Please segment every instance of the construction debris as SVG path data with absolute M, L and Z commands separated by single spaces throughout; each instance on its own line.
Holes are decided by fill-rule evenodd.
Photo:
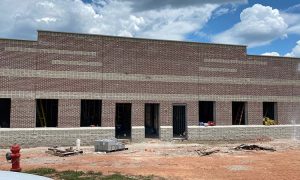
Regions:
M 117 142 L 119 141 L 115 138 L 111 139 L 109 139 L 97 140 L 95 142 L 95 152 L 107 152 L 105 153 L 112 152 L 126 150 L 128 150 L 129 149 L 124 147 L 126 146 L 122 143 L 121 142 Z
M 209 151 L 195 150 L 196 153 L 200 156 L 206 156 L 210 155 L 214 153 L 220 152 L 220 150 L 213 150 Z
M 216 124 L 216 123 L 212 121 L 208 121 L 207 123 L 201 122 L 198 124 L 201 126 L 206 126 L 204 127 L 211 126 L 215 126 Z
M 57 156 L 62 157 L 81 154 L 84 152 L 81 150 L 73 149 L 73 147 L 68 148 L 64 148 L 60 147 L 60 148 L 56 146 L 48 148 L 48 152 L 47 150 L 46 153 Z
M 254 144 L 252 145 L 251 145 L 242 144 L 234 148 L 236 150 L 257 150 L 255 151 L 262 150 L 269 151 L 273 152 L 276 151 L 274 148 L 266 147 L 259 146 Z
M 263 125 L 277 125 L 278 123 L 278 121 L 271 119 L 267 117 L 263 118 Z

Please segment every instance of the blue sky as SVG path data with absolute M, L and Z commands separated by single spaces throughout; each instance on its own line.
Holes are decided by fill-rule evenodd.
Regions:
M 271 0 L 255 1 L 253 0 L 243 4 L 238 5 L 235 10 L 229 13 L 223 15 L 216 18 L 212 18 L 201 30 L 203 32 L 208 35 L 213 35 L 224 31 L 230 28 L 240 21 L 240 15 L 243 10 L 247 8 L 251 7 L 256 4 L 260 4 L 264 6 L 269 6 L 274 9 L 278 9 L 280 13 L 281 12 L 285 13 L 290 11 L 291 13 L 298 14 L 300 13 L 300 1 L 296 0 L 285 1 L 275 0 Z M 259 55 L 263 54 L 267 52 L 278 52 L 282 56 L 283 56 L 290 52 L 295 46 L 298 40 L 300 40 L 300 32 L 297 34 L 290 34 L 285 38 L 279 38 L 275 40 L 268 44 L 260 46 L 254 47 L 248 47 L 248 54 L 255 54 Z M 186 38 L 193 41 L 206 42 L 212 42 L 207 36 L 203 37 L 198 37 L 193 34 L 195 33 L 188 33 Z M 290 10 L 293 9 L 293 11 Z
M 0 38 L 28 39 L 36 39 L 36 29 L 110 35 L 175 40 L 190 41 L 248 45 L 248 54 L 300 57 L 300 0 L 256 0 L 157 0 L 0 0 Z

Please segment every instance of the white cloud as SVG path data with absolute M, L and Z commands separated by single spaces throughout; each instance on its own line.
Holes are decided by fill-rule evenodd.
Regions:
M 200 7 L 188 7 L 177 9 L 167 9 L 160 11 L 153 10 L 140 13 L 140 16 L 144 17 L 146 23 L 145 23 L 143 27 L 143 31 L 138 32 L 134 35 L 141 37 L 158 38 L 179 40 L 183 40 L 185 35 L 186 34 L 194 31 L 202 27 L 210 19 L 212 12 L 219 6 L 215 5 L 211 5 L 207 4 Z
M 176 8 L 174 9 L 185 7 L 192 7 L 199 6 L 197 7 L 207 4 L 221 4 L 232 3 L 230 4 L 237 3 L 246 3 L 249 1 L 245 0 L 124 0 L 122 1 L 130 2 L 132 5 L 134 11 L 156 10 L 157 10 L 168 7 L 171 8 Z M 98 1 L 100 0 L 95 0 Z
M 260 55 L 269 56 L 279 56 L 281 55 L 277 52 L 267 52 Z
M 300 4 L 296 4 L 290 7 L 285 10 L 284 11 L 284 12 L 289 13 L 300 13 Z
M 215 14 L 217 16 L 221 16 L 228 13 L 230 10 L 229 8 L 221 8 L 217 10 L 216 9 Z
M 286 33 L 288 26 L 285 22 L 283 18 L 277 9 L 272 9 L 272 7 L 260 5 L 261 4 L 256 4 L 251 7 L 245 9 L 241 12 L 240 17 L 241 21 L 233 26 L 233 27 L 219 34 L 215 35 L 212 39 L 213 42 L 223 43 L 238 44 L 243 44 L 247 45 L 251 47 L 263 45 L 267 44 L 274 40 L 278 38 L 282 38 L 286 37 Z
M 295 25 L 288 28 L 288 33 L 291 34 L 300 34 L 300 23 L 299 25 Z
M 36 19 L 37 22 L 42 22 L 47 23 L 56 22 L 57 19 L 55 18 L 49 17 L 46 17 L 42 18 Z
M 285 56 L 292 57 L 300 57 L 300 39 L 299 42 L 298 40 L 296 46 L 292 49 L 293 50 L 285 55 Z
M 187 33 L 195 32 L 202 28 L 207 21 L 211 18 L 213 12 L 223 4 L 230 3 L 246 2 L 246 0 L 228 0 L 224 1 L 218 0 L 208 1 L 188 0 L 184 3 L 180 0 L 169 1 L 151 0 L 140 1 L 126 0 L 92 0 L 92 3 L 84 3 L 80 0 L 28 0 L 24 1 L 14 0 L 0 0 L 0 37 L 30 39 L 36 39 L 36 30 L 39 29 L 59 31 L 69 31 L 74 32 L 129 36 L 180 40 L 184 39 Z M 148 7 L 147 4 L 153 4 Z
M 294 13 L 290 13 L 284 12 L 283 11 L 282 16 L 287 24 L 288 24 L 289 27 L 287 31 L 290 34 L 300 34 L 300 14 Z

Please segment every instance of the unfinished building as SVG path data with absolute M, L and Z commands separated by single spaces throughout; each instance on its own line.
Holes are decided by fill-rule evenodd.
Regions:
M 279 124 L 283 125 L 300 122 L 300 58 L 294 58 L 247 55 L 245 46 L 235 45 L 200 43 L 131 38 L 71 33 L 43 31 L 38 31 L 37 41 L 0 39 L 0 127 L 5 128 L 25 128 L 46 129 L 50 127 L 59 129 L 89 127 L 100 128 L 98 132 L 105 131 L 107 136 L 114 136 L 121 139 L 125 138 L 132 139 L 157 138 L 163 139 L 182 138 L 197 138 L 202 130 L 198 128 L 200 123 L 215 122 L 217 127 L 246 125 L 262 125 L 263 116 L 278 120 Z

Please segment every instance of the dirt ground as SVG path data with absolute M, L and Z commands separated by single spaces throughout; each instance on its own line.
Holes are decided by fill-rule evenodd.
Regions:
M 134 143 L 126 145 L 130 150 L 108 153 L 95 153 L 93 147 L 82 147 L 84 154 L 75 156 L 63 157 L 58 157 L 45 153 L 47 147 L 23 149 L 21 151 L 22 156 L 21 163 L 23 170 L 28 170 L 43 167 L 54 168 L 59 171 L 66 170 L 76 170 L 87 171 L 91 170 L 96 172 L 100 171 L 105 174 L 110 174 L 116 172 L 123 174 L 138 175 L 154 175 L 170 179 L 252 179 L 300 179 L 300 141 L 294 140 L 278 140 L 265 142 L 243 142 L 249 144 L 255 144 L 266 147 L 272 147 L 276 149 L 276 152 L 262 151 L 253 151 L 247 150 L 237 151 L 232 149 L 242 143 L 227 143 L 223 142 L 211 143 L 170 142 L 162 142 L 154 140 L 143 143 Z M 5 161 L 5 154 L 9 149 L 0 149 L 0 170 L 9 170 L 11 164 Z M 200 156 L 199 151 L 210 151 L 213 150 L 219 150 L 219 152 L 206 156 Z

